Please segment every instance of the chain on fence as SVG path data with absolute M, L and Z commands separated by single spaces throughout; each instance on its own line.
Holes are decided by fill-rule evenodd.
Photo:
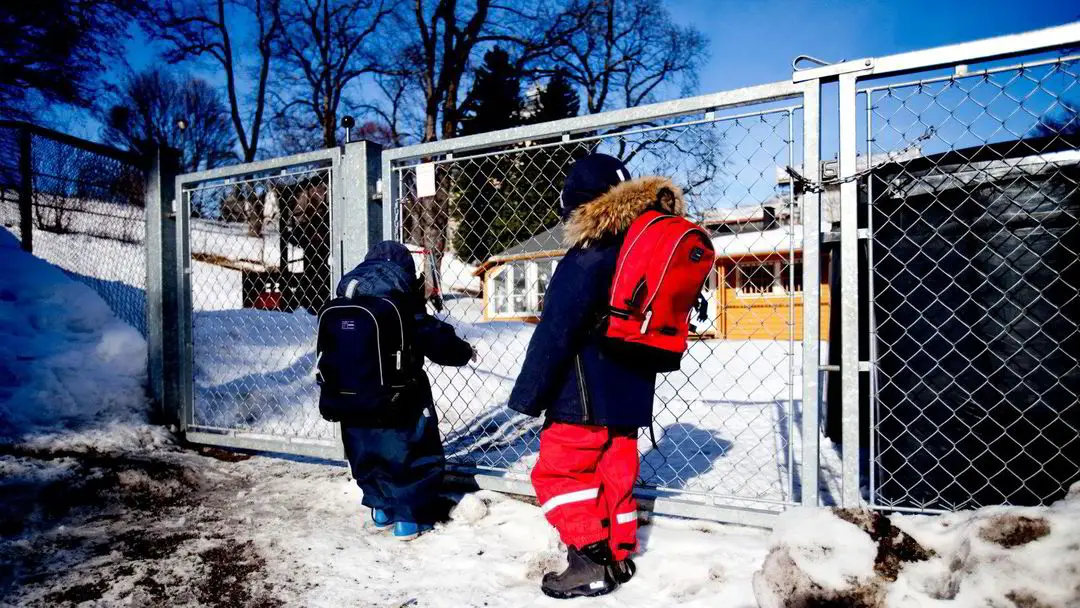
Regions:
M 20 199 L 24 196 L 23 189 L 29 189 L 33 254 L 66 270 L 69 275 L 93 288 L 120 318 L 146 335 L 145 284 L 146 280 L 145 225 L 145 169 L 137 158 L 126 153 L 26 126 L 18 127 L 0 126 L 0 151 L 5 159 L 0 167 L 0 216 L 5 227 L 22 240 Z M 23 177 L 23 156 L 29 154 L 29 180 Z
M 430 366 L 448 457 L 455 464 L 522 478 L 536 458 L 540 421 L 517 416 L 505 406 L 536 322 L 543 313 L 543 295 L 565 250 L 558 215 L 559 193 L 572 161 L 591 152 L 603 152 L 623 159 L 634 176 L 665 175 L 684 187 L 692 219 L 703 223 L 713 235 L 719 257 L 705 294 L 709 303 L 708 319 L 696 321 L 694 338 L 679 372 L 660 376 L 656 389 L 655 416 L 656 446 L 643 434 L 640 443 L 643 485 L 688 496 L 706 495 L 717 504 L 771 508 L 797 501 L 801 391 L 802 287 L 800 200 L 784 168 L 801 161 L 801 107 L 775 107 L 740 115 L 716 116 L 709 114 L 614 129 L 562 139 L 540 140 L 426 160 L 434 163 L 435 196 L 418 197 L 417 161 L 393 167 L 398 192 L 396 226 L 402 238 L 422 256 L 430 292 L 440 294 L 445 315 L 480 352 L 477 365 L 459 369 Z
M 317 165 L 291 167 L 182 186 L 190 214 L 188 234 L 191 263 L 191 296 L 193 343 L 193 393 L 192 430 L 239 431 L 271 437 L 307 440 L 333 440 L 334 427 L 320 418 L 318 411 L 318 389 L 313 376 L 316 314 L 331 294 L 332 271 L 330 226 L 331 168 Z
M 862 91 L 867 103 L 867 149 L 874 166 L 865 184 L 869 213 L 873 376 L 871 488 L 873 502 L 883 507 L 954 509 L 999 503 L 1032 504 L 1060 499 L 1078 470 L 1080 314 L 1080 150 L 1080 67 L 1076 58 L 1060 57 L 1037 63 L 880 86 Z M 918 145 L 901 159 L 894 153 Z

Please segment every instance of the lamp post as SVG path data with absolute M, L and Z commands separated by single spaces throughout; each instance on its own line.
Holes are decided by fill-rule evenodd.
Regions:
M 351 129 L 355 126 L 355 122 L 354 118 L 350 115 L 346 115 L 342 118 L 341 123 L 342 127 L 346 130 L 345 143 L 347 144 L 351 142 Z

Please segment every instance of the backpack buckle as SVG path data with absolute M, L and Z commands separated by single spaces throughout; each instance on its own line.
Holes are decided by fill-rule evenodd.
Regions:
M 640 334 L 643 335 L 646 333 L 652 316 L 652 310 L 648 310 L 645 314 L 643 322 L 640 329 Z

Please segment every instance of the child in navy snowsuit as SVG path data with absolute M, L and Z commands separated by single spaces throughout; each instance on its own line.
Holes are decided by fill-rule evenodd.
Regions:
M 431 528 L 439 514 L 436 507 L 444 470 L 444 457 L 430 383 L 423 369 L 424 356 L 438 365 L 463 366 L 474 356 L 472 347 L 457 336 L 451 326 L 427 314 L 413 259 L 406 247 L 394 241 L 384 241 L 372 247 L 362 264 L 343 277 L 338 289 L 338 296 L 363 295 L 389 297 L 401 303 L 413 318 L 414 358 L 408 362 L 410 383 L 394 397 L 392 415 L 380 420 L 367 420 L 342 423 L 341 431 L 344 448 L 354 478 L 363 492 L 362 504 L 372 509 L 372 521 L 378 529 L 394 525 L 394 537 L 408 540 Z M 408 293 L 400 293 L 403 285 L 408 285 Z
M 664 177 L 631 178 L 622 162 L 610 156 L 593 154 L 576 162 L 566 180 L 560 201 L 570 249 L 559 263 L 545 295 L 543 316 L 531 339 L 524 363 L 508 403 L 512 409 L 534 417 L 546 412 L 539 457 L 531 476 L 543 512 L 568 548 L 568 569 L 561 573 L 547 573 L 541 586 L 546 595 L 562 598 L 605 594 L 631 578 L 635 567 L 629 556 L 636 550 L 637 514 L 633 491 L 639 469 L 637 446 L 638 429 L 651 424 L 656 374 L 605 353 L 600 344 L 609 307 L 608 298 L 622 241 L 633 220 L 650 208 L 681 215 L 684 207 L 680 190 Z

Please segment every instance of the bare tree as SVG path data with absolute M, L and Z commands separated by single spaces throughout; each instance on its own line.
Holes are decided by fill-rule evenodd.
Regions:
M 389 147 L 397 147 L 403 145 L 409 137 L 407 123 L 413 118 L 410 111 L 412 76 L 407 70 L 403 70 L 399 62 L 391 65 L 381 73 L 374 76 L 373 82 L 381 94 L 382 102 L 374 101 L 366 102 L 355 106 L 356 112 L 373 117 L 371 123 L 381 125 L 380 131 L 386 135 L 380 143 Z
M 127 26 L 142 4 L 142 0 L 84 0 L 77 2 L 62 0 L 33 0 L 24 2 L 12 1 L 0 3 L 0 115 L 24 118 L 32 116 L 37 105 L 68 104 L 84 108 L 92 107 L 99 89 L 98 78 L 107 72 L 111 61 L 122 56 Z
M 461 124 L 462 110 L 469 102 L 463 88 L 477 55 L 497 43 L 510 52 L 519 71 L 544 64 L 554 48 L 568 43 L 571 33 L 581 26 L 582 11 L 565 11 L 566 2 L 524 3 L 518 5 L 481 0 L 462 2 L 455 0 L 415 0 L 407 10 L 403 9 L 395 14 L 395 29 L 401 37 L 397 72 L 405 81 L 389 80 L 384 90 L 391 101 L 381 111 L 381 117 L 400 120 L 400 102 L 408 97 L 410 87 L 415 86 L 421 107 L 419 139 L 426 142 L 456 137 Z M 447 245 L 447 229 L 450 217 L 448 197 L 451 177 L 450 172 L 440 171 L 437 177 L 439 184 L 435 196 L 419 199 L 408 197 L 403 201 L 407 239 L 430 252 L 425 273 L 429 280 L 429 293 L 437 292 L 437 286 L 432 283 Z
M 173 63 L 209 57 L 219 65 L 225 78 L 226 90 L 232 121 L 245 163 L 256 159 L 266 103 L 268 78 L 274 53 L 274 42 L 284 31 L 277 5 L 278 0 L 156 0 L 147 12 L 144 21 L 146 28 L 152 36 L 168 43 L 170 48 L 165 55 L 166 60 Z M 242 112 L 238 82 L 242 69 L 238 57 L 244 54 L 235 47 L 236 20 L 250 19 L 254 43 L 253 55 L 257 58 L 255 73 L 257 85 L 250 102 L 255 107 L 249 119 Z
M 697 87 L 697 68 L 706 58 L 707 38 L 693 27 L 681 27 L 673 23 L 668 10 L 660 0 L 579 0 L 567 10 L 584 26 L 574 29 L 552 55 L 555 65 L 565 69 L 569 78 L 583 89 L 588 113 L 596 113 L 617 107 L 631 107 L 654 101 L 660 92 L 672 85 L 679 86 L 678 93 L 685 94 Z
M 217 91 L 203 80 L 189 77 L 176 78 L 156 68 L 131 76 L 123 86 L 119 97 L 104 116 L 103 137 L 145 155 L 156 145 L 161 144 L 181 149 L 183 170 L 190 171 L 213 168 L 234 160 L 235 135 L 229 121 L 229 112 Z M 187 128 L 181 131 L 174 123 L 179 116 L 187 120 Z
M 279 106 L 275 117 L 287 131 L 319 132 L 323 148 L 337 146 L 337 117 L 348 87 L 364 75 L 383 70 L 379 50 L 375 48 L 376 33 L 393 9 L 393 3 L 386 0 L 304 0 L 280 5 L 280 21 L 290 24 L 289 35 L 280 37 L 276 45 L 283 61 L 288 68 L 283 77 L 292 85 L 285 87 L 285 93 L 274 93 Z

